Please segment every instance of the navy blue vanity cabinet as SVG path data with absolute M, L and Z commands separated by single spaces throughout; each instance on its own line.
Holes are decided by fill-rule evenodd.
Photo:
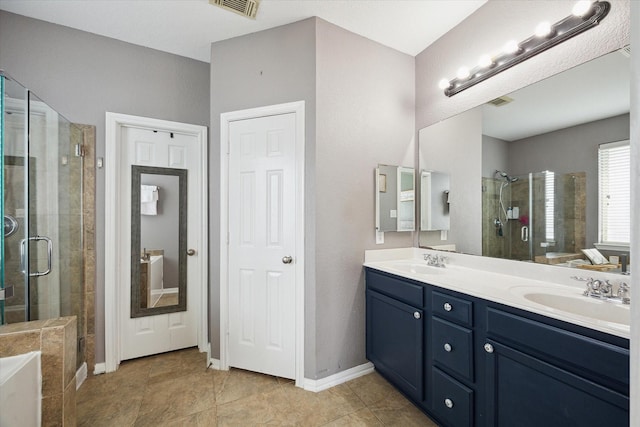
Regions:
M 431 409 L 438 419 L 447 426 L 466 427 L 474 425 L 474 383 L 475 379 L 473 341 L 474 336 L 473 325 L 473 302 L 468 298 L 448 292 L 432 290 L 431 295 L 431 330 L 429 347 L 431 352 L 430 405 Z
M 424 348 L 424 310 L 424 287 L 411 281 L 371 270 L 366 271 L 366 355 L 378 371 L 403 392 L 417 402 L 422 401 L 424 392 L 423 352 Z
M 536 320 L 534 315 L 511 310 L 507 311 L 489 306 L 486 312 L 486 327 L 487 335 L 484 346 L 484 356 L 486 360 L 486 408 L 487 426 L 559 427 L 572 426 L 629 426 L 629 350 L 616 344 L 625 344 L 624 340 L 589 331 L 572 325 Z

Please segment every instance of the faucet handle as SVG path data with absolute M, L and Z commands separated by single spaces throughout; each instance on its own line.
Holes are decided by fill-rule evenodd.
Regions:
M 623 304 L 630 304 L 630 288 L 628 284 L 624 282 L 621 282 L 618 287 L 617 294 L 617 295 L 621 300 Z

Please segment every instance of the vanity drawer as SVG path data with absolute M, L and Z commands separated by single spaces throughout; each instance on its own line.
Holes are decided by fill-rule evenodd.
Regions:
M 567 369 L 616 389 L 628 395 L 630 370 L 629 369 L 629 350 L 583 335 L 493 308 L 487 308 L 487 332 L 488 336 L 525 352 L 554 362 Z
M 437 318 L 433 316 L 432 327 L 431 346 L 433 353 L 433 358 L 435 362 L 453 373 L 457 373 L 463 378 L 473 382 L 473 334 L 471 330 Z
M 447 426 L 462 427 L 468 427 L 473 425 L 473 391 L 438 369 L 434 367 L 433 370 L 432 385 L 433 411 Z
M 432 310 L 433 314 L 448 320 L 467 326 L 472 326 L 472 302 L 456 297 L 435 291 L 432 294 Z
M 416 307 L 422 308 L 424 305 L 424 287 L 420 285 L 412 283 L 407 279 L 396 278 L 378 273 L 368 269 L 366 271 L 366 284 L 367 288 L 383 294 Z

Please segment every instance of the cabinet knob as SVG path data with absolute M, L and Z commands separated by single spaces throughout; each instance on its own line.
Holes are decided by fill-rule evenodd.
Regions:
M 448 303 L 444 303 L 443 307 L 445 311 L 449 312 L 452 311 L 452 307 L 453 308 L 451 304 L 447 302 Z
M 421 313 L 417 311 L 413 313 L 414 318 L 416 319 L 420 319 L 421 317 Z
M 452 400 L 448 398 L 447 397 L 444 401 L 446 407 L 450 409 L 453 408 L 454 404 Z
M 446 352 L 450 352 L 452 351 L 452 347 L 449 343 L 445 343 L 444 345 L 444 349 Z
M 485 343 L 484 346 L 484 350 L 488 353 L 492 353 L 494 352 L 494 348 L 491 344 L 487 343 Z

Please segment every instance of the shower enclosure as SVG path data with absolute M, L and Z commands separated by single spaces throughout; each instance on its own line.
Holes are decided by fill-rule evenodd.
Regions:
M 0 70 L 0 147 L 2 151 L 2 162 L 0 212 L 4 222 L 4 232 L 0 234 L 0 324 L 50 319 L 65 316 L 77 315 L 79 344 L 78 365 L 85 361 L 81 354 L 83 332 L 83 224 L 82 187 L 83 183 L 82 132 L 31 92 Z
M 483 255 L 493 257 L 517 260 L 553 263 L 553 259 L 580 253 L 585 246 L 586 234 L 584 223 L 586 208 L 585 188 L 587 175 L 583 172 L 562 174 L 551 171 L 534 172 L 513 177 L 497 170 L 494 177 L 484 177 L 482 182 L 483 196 Z

